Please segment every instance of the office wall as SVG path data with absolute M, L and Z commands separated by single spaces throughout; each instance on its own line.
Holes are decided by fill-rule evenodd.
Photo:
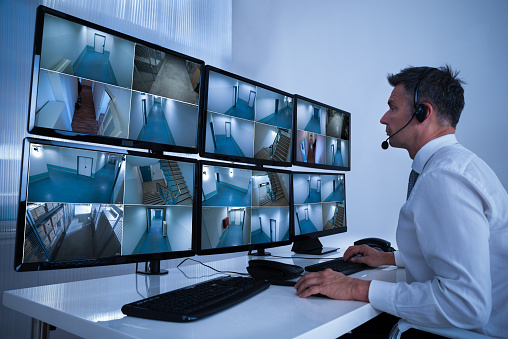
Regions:
M 42 272 L 15 273 L 13 269 L 14 244 L 21 163 L 22 140 L 27 135 L 28 98 L 30 90 L 31 69 L 36 9 L 39 3 L 58 10 L 136 37 L 207 61 L 207 63 L 227 70 L 231 69 L 231 35 L 232 15 L 231 0 L 208 1 L 204 0 L 178 0 L 174 1 L 150 0 L 139 2 L 120 0 L 93 2 L 86 0 L 67 1 L 63 0 L 1 0 L 0 5 L 0 42 L 4 49 L 0 56 L 0 171 L 0 253 L 0 291 L 39 285 L 130 273 L 134 273 L 134 265 L 127 265 Z M 0 325 L 2 329 L 1 338 L 30 338 L 31 319 L 0 305 Z M 50 333 L 53 339 L 74 337 L 60 330 Z M 174 267 L 182 260 L 176 259 L 163 262 L 161 266 Z
M 508 2 L 501 0 L 474 1 L 470 0 L 429 1 L 409 2 L 402 0 L 339 0 L 323 0 L 316 3 L 303 0 L 235 0 L 233 4 L 233 72 L 291 93 L 300 94 L 351 112 L 351 172 L 346 173 L 348 233 L 336 236 L 353 240 L 365 236 L 379 236 L 394 241 L 399 208 L 405 200 L 411 162 L 405 150 L 395 149 L 382 150 L 380 144 L 386 138 L 385 127 L 378 122 L 388 107 L 386 103 L 392 89 L 386 81 L 386 73 L 394 73 L 410 65 L 440 66 L 448 63 L 460 71 L 465 82 L 465 107 L 457 132 L 458 141 L 476 153 L 490 165 L 499 177 L 504 186 L 508 189 L 508 158 L 503 146 L 508 116 L 503 98 L 508 89 L 508 65 L 506 61 L 508 46 L 505 42 L 508 34 Z

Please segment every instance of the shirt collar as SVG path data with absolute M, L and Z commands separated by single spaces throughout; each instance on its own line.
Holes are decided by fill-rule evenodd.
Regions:
M 430 141 L 421 148 L 417 153 L 413 161 L 412 165 L 412 169 L 420 174 L 421 174 L 426 164 L 431 157 L 440 149 L 446 146 L 458 143 L 455 134 L 448 134 L 437 138 Z

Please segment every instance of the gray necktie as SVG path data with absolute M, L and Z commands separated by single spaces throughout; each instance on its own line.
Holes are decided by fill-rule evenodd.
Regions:
M 413 170 L 412 170 L 409 177 L 408 188 L 407 195 L 407 199 L 408 199 L 414 186 L 417 179 L 419 175 L 419 173 Z

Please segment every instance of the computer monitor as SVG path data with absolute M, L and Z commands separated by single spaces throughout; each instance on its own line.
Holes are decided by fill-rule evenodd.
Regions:
M 204 66 L 203 61 L 63 13 L 40 5 L 37 11 L 34 45 L 30 101 L 29 109 L 28 132 L 39 135 L 97 143 L 162 151 L 198 153 L 198 128 L 201 79 Z
M 209 254 L 248 251 L 252 254 L 266 255 L 264 249 L 277 246 L 289 245 L 292 237 L 293 218 L 291 200 L 291 175 L 289 171 L 272 168 L 262 168 L 251 166 L 221 163 L 208 161 L 201 161 L 200 169 L 201 197 L 198 201 L 198 212 L 197 254 Z
M 220 159 L 252 164 L 280 166 L 291 166 L 292 158 L 293 104 L 293 98 L 291 94 L 276 89 L 211 66 L 206 66 L 206 72 L 204 81 L 202 113 L 203 133 L 201 155 L 213 159 Z
M 96 146 L 27 138 L 24 143 L 16 239 L 15 270 L 22 271 L 120 264 L 138 262 L 150 262 L 153 273 L 158 273 L 160 260 L 194 255 L 192 226 L 196 221 L 194 205 L 197 168 L 197 160 L 193 159 L 150 154 Z
M 320 237 L 345 232 L 347 231 L 346 212 L 345 175 L 337 173 L 315 172 L 293 172 L 293 192 L 295 236 L 292 250 L 297 253 L 316 254 L 320 254 L 335 250 L 331 248 L 324 248 L 319 240 Z
M 295 94 L 295 105 L 294 103 L 296 126 L 294 136 L 295 143 L 294 152 L 294 164 L 297 165 L 324 169 L 348 171 L 351 167 L 350 122 L 350 113 L 328 105 Z

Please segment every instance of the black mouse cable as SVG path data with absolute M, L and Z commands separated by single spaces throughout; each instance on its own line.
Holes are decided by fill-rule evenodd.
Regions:
M 333 260 L 340 259 L 343 257 L 329 258 L 318 258 L 300 257 L 294 256 L 290 257 L 280 256 L 274 255 L 270 255 L 275 258 L 288 259 L 297 259 L 314 260 Z
M 186 258 L 177 265 L 176 268 L 181 271 L 184 275 L 186 277 L 190 279 L 206 277 L 207 276 L 193 277 L 189 277 L 180 267 L 182 264 L 188 260 L 193 261 L 202 265 L 216 272 L 218 272 L 208 276 L 212 276 L 216 274 L 233 274 L 245 276 L 249 276 L 249 274 L 248 273 L 244 273 L 232 271 L 224 271 L 218 270 L 213 267 L 203 263 L 203 262 L 190 258 Z

